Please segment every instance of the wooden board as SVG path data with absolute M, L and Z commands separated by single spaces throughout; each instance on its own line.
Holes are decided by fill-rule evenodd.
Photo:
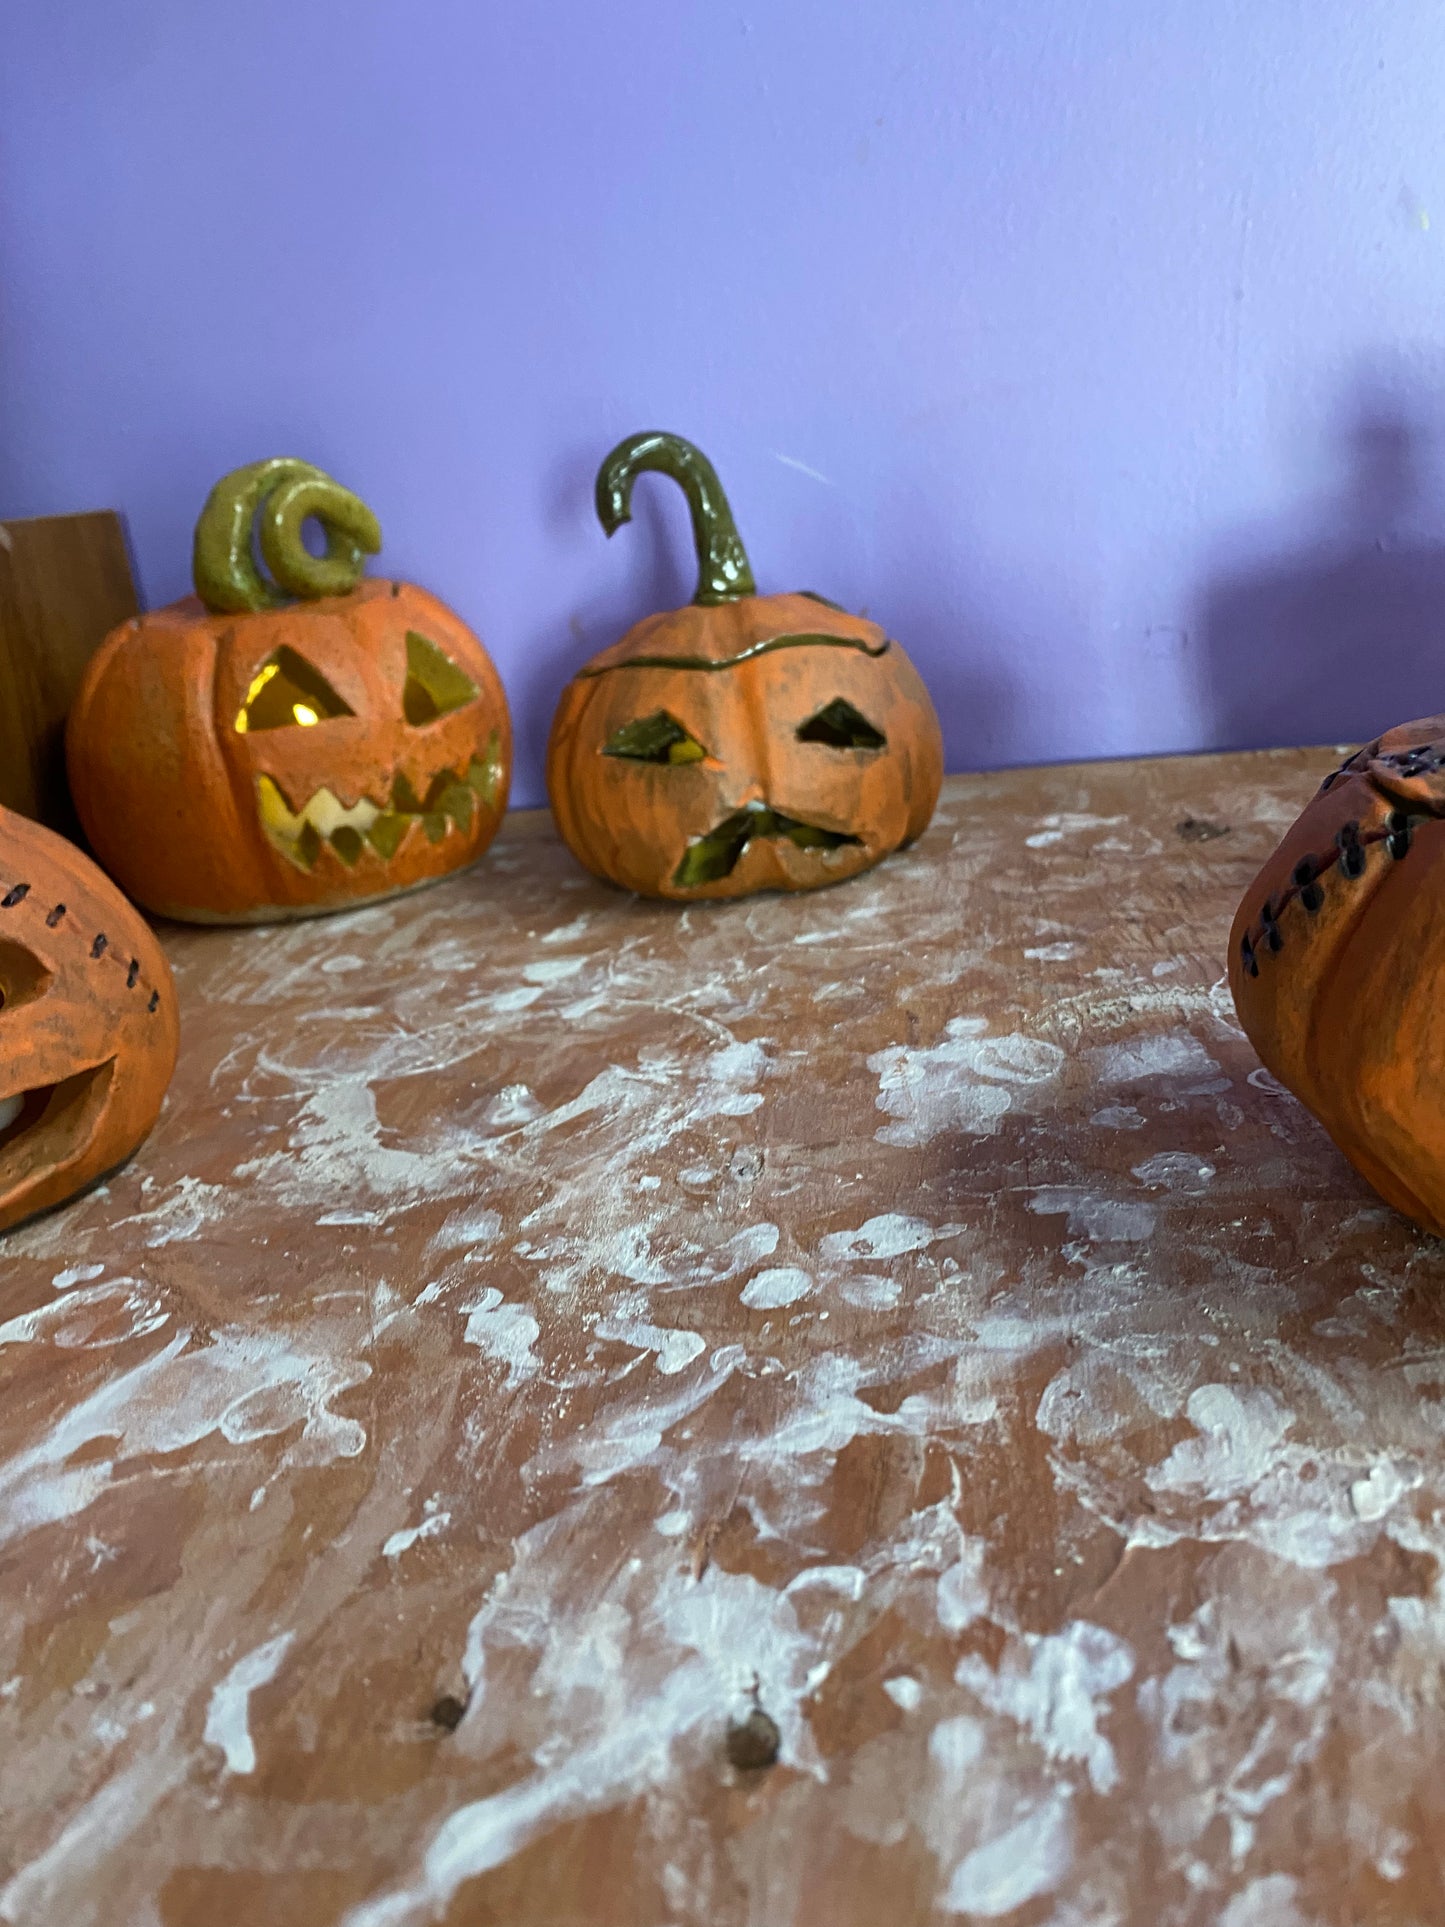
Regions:
M 36 1927 L 482 1927 L 875 1927 L 878 1922 L 1004 1921 L 1007 1927 L 1379 1927 L 1444 1920 L 1445 1251 L 1383 1209 L 1249 1052 L 1221 979 L 1229 914 L 1257 864 L 1335 758 L 1328 750 L 1010 772 L 952 781 L 920 846 L 837 891 L 680 911 L 630 900 L 581 875 L 539 816 L 514 818 L 477 871 L 407 901 L 273 932 L 165 932 L 184 1000 L 183 1065 L 152 1143 L 111 1186 L 0 1246 L 0 1920 Z M 730 1765 L 728 1730 L 761 1708 L 779 1731 L 776 1765 Z
M 121 521 L 110 511 L 0 522 L 0 805 L 36 817 L 67 834 L 77 833 L 64 771 L 63 724 L 86 662 L 109 630 L 134 616 L 138 607 Z

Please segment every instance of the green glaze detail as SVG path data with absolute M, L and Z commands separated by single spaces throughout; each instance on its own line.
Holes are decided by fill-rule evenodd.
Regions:
M 864 639 L 812 633 L 798 633 L 774 637 L 751 645 L 734 656 L 719 660 L 683 655 L 642 655 L 611 663 L 584 666 L 578 673 L 579 679 L 635 668 L 662 668 L 711 672 L 724 671 L 776 650 L 812 646 L 853 649 L 875 658 L 884 654 L 892 644 L 888 638 L 875 646 Z
M 674 766 L 704 760 L 707 752 L 675 718 L 665 711 L 658 711 L 652 715 L 627 724 L 616 730 L 603 747 L 602 754 L 622 759 Z
M 467 784 L 454 780 L 442 793 L 438 800 L 438 808 L 446 816 L 450 818 L 464 835 L 470 833 L 476 800 L 473 792 Z
M 828 851 L 861 842 L 857 836 L 835 832 L 784 815 L 765 806 L 754 805 L 731 815 L 704 836 L 690 842 L 671 879 L 676 888 L 696 888 L 722 879 L 732 873 L 750 841 L 756 837 L 784 836 L 798 848 Z
M 844 698 L 835 698 L 800 726 L 795 733 L 798 741 L 822 744 L 833 748 L 876 751 L 886 746 L 886 737 Z
M 503 775 L 501 759 L 499 732 L 492 730 L 487 741 L 484 760 L 471 759 L 466 775 L 466 782 L 489 810 L 494 807 L 501 792 Z
M 410 817 L 388 810 L 376 818 L 366 833 L 367 839 L 383 860 L 388 861 L 394 856 L 410 824 Z
M 349 825 L 340 825 L 331 832 L 330 843 L 334 853 L 349 867 L 354 867 L 361 857 L 363 849 L 363 840 L 357 829 Z
M 381 549 L 381 532 L 371 509 L 314 465 L 290 458 L 275 458 L 238 468 L 221 479 L 211 491 L 195 528 L 192 569 L 198 597 L 214 613 L 245 613 L 278 607 L 290 598 L 311 599 L 350 592 L 363 575 L 365 556 Z M 302 542 L 302 523 L 313 516 L 325 532 L 326 554 L 314 558 Z M 274 581 L 266 580 L 252 553 L 253 527 L 260 553 Z
M 722 879 L 731 873 L 740 859 L 753 832 L 754 827 L 747 812 L 739 812 L 720 823 L 713 831 L 689 844 L 673 875 L 673 886 L 681 888 L 696 888 Z
M 699 584 L 693 600 L 697 605 L 714 606 L 756 595 L 754 577 L 725 494 L 713 466 L 698 448 L 677 435 L 649 430 L 626 438 L 605 457 L 597 476 L 595 495 L 597 515 L 608 537 L 631 518 L 631 494 L 637 474 L 651 469 L 672 477 L 683 490 L 688 502 L 699 566 Z
M 423 804 L 407 776 L 399 771 L 393 779 L 392 794 L 392 807 L 396 812 L 407 815 L 420 815 L 423 811 Z

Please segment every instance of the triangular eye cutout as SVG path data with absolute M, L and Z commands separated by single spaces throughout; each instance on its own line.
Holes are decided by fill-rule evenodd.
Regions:
M 244 703 L 233 724 L 238 734 L 295 726 L 307 727 L 355 713 L 317 670 L 288 646 L 282 646 L 269 658 L 250 683 Z
M 403 710 L 407 722 L 414 727 L 424 725 L 466 705 L 478 696 L 477 686 L 436 645 L 414 630 L 406 634 L 408 672 L 403 694 Z
M 846 700 L 837 697 L 798 728 L 796 733 L 798 741 L 818 743 L 841 749 L 877 750 L 886 746 L 886 738 Z
M 625 759 L 674 766 L 702 761 L 707 755 L 705 748 L 670 714 L 661 710 L 649 716 L 624 725 L 611 736 L 603 748 L 602 754 Z

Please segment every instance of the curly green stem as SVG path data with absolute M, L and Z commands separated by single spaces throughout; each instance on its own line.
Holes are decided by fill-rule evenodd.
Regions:
M 681 486 L 688 501 L 699 566 L 699 583 L 693 602 L 704 606 L 722 604 L 756 594 L 755 581 L 727 499 L 715 471 L 701 451 L 680 436 L 650 430 L 624 439 L 604 460 L 597 477 L 595 498 L 598 517 L 608 537 L 631 518 L 631 494 L 637 474 L 652 469 L 670 476 Z
M 240 467 L 223 477 L 211 491 L 195 528 L 193 555 L 195 592 L 211 612 L 254 612 L 279 606 L 290 597 L 308 599 L 348 593 L 363 576 L 365 556 L 381 549 L 381 532 L 374 514 L 362 501 L 312 464 L 289 458 L 274 458 Z M 302 540 L 302 524 L 313 516 L 325 531 L 325 555 L 312 556 Z M 253 524 L 261 555 L 274 581 L 268 581 L 256 564 L 252 548 Z

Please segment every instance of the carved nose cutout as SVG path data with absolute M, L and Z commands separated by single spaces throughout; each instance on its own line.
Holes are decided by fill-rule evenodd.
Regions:
M 406 720 L 413 728 L 425 725 L 472 702 L 478 695 L 477 688 L 458 666 L 436 645 L 414 630 L 406 634 L 408 672 L 403 694 L 403 709 Z
M 355 713 L 316 669 L 285 644 L 270 657 L 251 682 L 244 703 L 234 722 L 235 731 L 243 734 L 285 727 L 306 727 Z
M 609 739 L 603 748 L 603 754 L 628 760 L 675 766 L 703 760 L 707 754 L 705 748 L 668 712 L 660 710 L 651 715 L 622 726 Z
M 836 698 L 799 727 L 796 733 L 798 741 L 821 744 L 840 749 L 878 750 L 886 746 L 886 737 L 862 716 L 860 712 L 843 698 Z

